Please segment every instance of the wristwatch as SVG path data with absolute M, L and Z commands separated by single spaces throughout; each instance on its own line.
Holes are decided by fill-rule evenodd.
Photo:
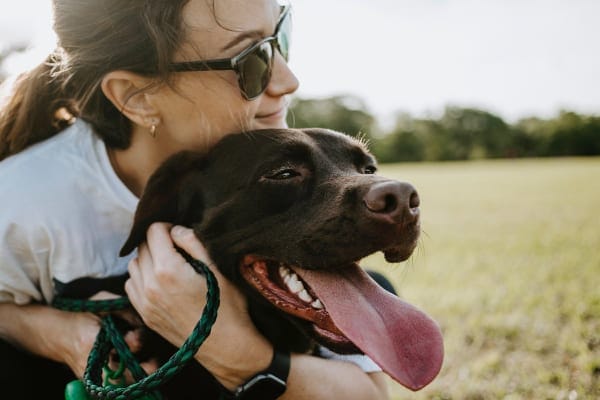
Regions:
M 233 394 L 233 399 L 252 400 L 274 400 L 281 396 L 285 391 L 287 386 L 287 380 L 290 368 L 290 353 L 275 350 L 271 363 L 265 370 L 258 373 L 236 389 Z

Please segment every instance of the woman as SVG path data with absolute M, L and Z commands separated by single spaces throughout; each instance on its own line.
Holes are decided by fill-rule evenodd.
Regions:
M 189 229 L 153 224 L 135 260 L 115 257 L 130 228 L 136 203 L 152 171 L 169 156 L 182 149 L 204 151 L 226 134 L 252 129 L 286 127 L 287 96 L 296 90 L 299 82 L 287 66 L 287 13 L 273 0 L 172 0 L 168 1 L 130 0 L 54 0 L 55 28 L 59 41 L 57 51 L 42 65 L 21 78 L 9 102 L 0 112 L 0 159 L 0 186 L 2 215 L 0 219 L 0 337 L 6 341 L 2 345 L 3 379 L 13 385 L 50 376 L 31 369 L 50 360 L 50 371 L 56 371 L 54 362 L 66 364 L 77 377 L 81 377 L 94 339 L 99 329 L 98 318 L 90 313 L 66 313 L 45 305 L 57 294 L 94 294 L 96 285 L 129 270 L 126 291 L 145 323 L 179 347 L 196 323 L 204 301 L 205 283 L 174 250 L 174 243 L 210 265 L 205 250 Z M 222 289 L 220 312 L 212 333 L 194 357 L 232 392 L 270 364 L 275 349 L 256 331 L 247 313 L 244 298 L 213 268 Z M 354 363 L 293 353 L 284 399 L 324 398 L 367 399 L 387 397 L 384 375 L 365 360 Z M 60 381 L 53 376 L 45 385 L 24 385 L 22 398 L 55 397 L 47 385 Z M 134 334 L 126 337 L 131 348 L 139 345 Z M 231 56 L 238 63 L 237 71 L 227 67 Z

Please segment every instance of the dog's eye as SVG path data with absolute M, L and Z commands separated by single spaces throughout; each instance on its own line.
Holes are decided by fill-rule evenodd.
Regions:
M 371 165 L 367 166 L 366 166 L 363 171 L 364 174 L 375 174 L 377 170 L 377 168 L 375 166 Z
M 268 179 L 281 180 L 291 179 L 293 178 L 301 175 L 297 170 L 291 169 L 287 168 L 289 169 L 284 169 L 277 171 L 276 172 L 272 174 L 267 176 Z

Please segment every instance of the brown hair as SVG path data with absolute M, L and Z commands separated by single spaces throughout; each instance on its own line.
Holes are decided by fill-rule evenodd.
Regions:
M 109 147 L 128 148 L 131 137 L 131 124 L 104 95 L 100 87 L 101 80 L 106 73 L 116 70 L 126 70 L 158 78 L 157 82 L 168 80 L 168 65 L 174 53 L 181 43 L 183 35 L 182 9 L 189 0 L 53 0 L 54 14 L 54 29 L 58 38 L 58 48 L 38 67 L 20 76 L 8 102 L 0 111 L 0 160 L 54 135 L 63 129 L 72 117 L 79 117 L 89 122 Z

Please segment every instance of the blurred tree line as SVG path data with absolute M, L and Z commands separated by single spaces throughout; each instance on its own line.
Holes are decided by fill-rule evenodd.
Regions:
M 417 118 L 405 113 L 398 113 L 391 128 L 385 131 L 379 126 L 375 117 L 369 113 L 363 101 L 355 96 L 336 96 L 322 99 L 293 99 L 287 122 L 293 127 L 325 127 L 368 139 L 372 151 L 381 162 L 461 160 L 488 158 L 541 157 L 560 156 L 583 156 L 600 155 L 600 116 L 581 115 L 574 112 L 563 111 L 553 119 L 527 118 L 510 125 L 500 117 L 485 110 L 447 106 L 440 117 L 430 118 Z
M 371 150 L 381 162 L 460 160 L 487 158 L 499 158 L 600 155 L 600 116 L 583 115 L 568 111 L 562 111 L 553 119 L 527 118 L 510 125 L 500 117 L 485 110 L 448 106 L 440 117 L 430 118 L 417 118 L 405 113 L 398 113 L 391 128 L 383 130 L 360 97 L 348 95 L 340 95 L 321 99 L 304 99 L 296 97 L 292 101 L 287 121 L 291 127 L 326 127 L 369 140 Z M 16 45 L 0 50 L 0 64 L 11 55 L 25 50 L 26 46 Z M 0 84 L 4 77 L 0 67 Z

